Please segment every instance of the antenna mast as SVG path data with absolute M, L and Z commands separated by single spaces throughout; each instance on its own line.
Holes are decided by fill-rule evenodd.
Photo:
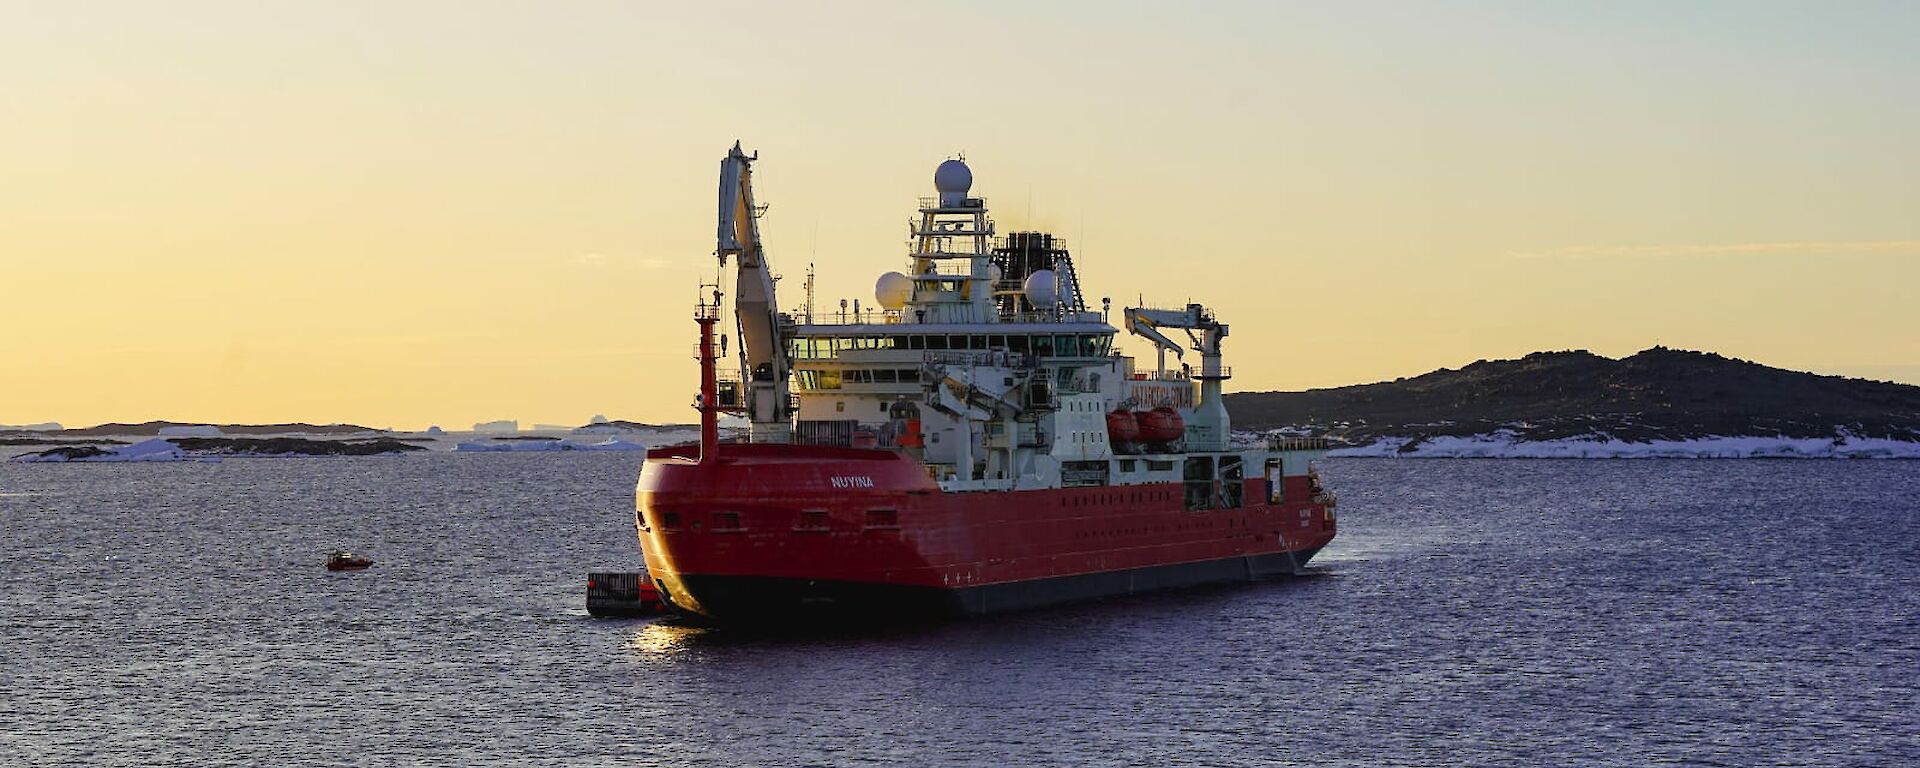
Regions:
M 809 262 L 806 274 L 805 286 L 805 304 L 804 308 L 806 323 L 812 324 L 815 300 L 815 268 L 813 263 Z

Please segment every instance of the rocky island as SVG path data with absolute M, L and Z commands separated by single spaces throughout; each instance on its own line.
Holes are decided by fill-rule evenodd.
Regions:
M 1920 458 L 1920 387 L 1784 370 L 1716 354 L 1655 347 L 1617 360 L 1582 350 L 1534 353 L 1517 360 L 1478 361 L 1457 370 L 1445 369 L 1395 381 L 1298 392 L 1228 393 L 1225 401 L 1238 429 L 1327 437 L 1339 445 L 1336 456 L 1599 457 L 1671 456 Z
M 220 438 L 185 437 L 181 438 L 156 438 L 120 447 L 101 447 L 93 445 L 70 445 L 14 456 L 10 462 L 92 462 L 215 461 L 228 457 L 269 458 L 329 456 L 364 456 L 424 451 L 423 447 L 391 438 L 336 440 L 317 440 L 288 437 L 258 438 Z

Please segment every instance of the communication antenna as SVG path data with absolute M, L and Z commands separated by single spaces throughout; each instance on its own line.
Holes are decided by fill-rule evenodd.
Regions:
M 810 261 L 807 268 L 805 284 L 805 314 L 807 323 L 812 325 L 813 319 L 815 296 L 815 265 Z

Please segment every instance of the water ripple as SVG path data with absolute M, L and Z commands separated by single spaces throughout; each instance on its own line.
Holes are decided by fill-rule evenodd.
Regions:
M 12 551 L 0 570 L 0 752 L 23 764 L 330 764 L 361 759 L 428 764 L 933 765 L 1895 765 L 1920 762 L 1920 477 L 1902 462 L 1342 460 L 1326 468 L 1343 499 L 1341 536 L 1305 579 L 1141 597 L 957 623 L 793 638 L 583 616 L 580 591 L 585 570 L 637 568 L 630 518 L 635 458 L 618 455 L 484 455 L 99 467 L 0 464 L 0 519 Z M 364 550 L 379 562 L 363 574 L 326 574 L 318 558 L 336 545 Z

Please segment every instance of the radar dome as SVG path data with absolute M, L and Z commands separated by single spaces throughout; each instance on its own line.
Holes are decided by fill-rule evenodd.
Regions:
M 934 177 L 934 183 L 939 195 L 940 204 L 944 207 L 957 207 L 963 204 L 973 180 L 972 174 L 968 166 L 961 160 L 951 159 L 939 164 Z
M 912 293 L 912 280 L 904 274 L 897 272 L 888 272 L 878 278 L 875 289 L 876 300 L 887 310 L 898 310 L 904 307 Z
M 1029 275 L 1024 283 L 1024 292 L 1029 302 L 1034 306 L 1041 309 L 1050 309 L 1054 307 L 1058 299 L 1055 275 L 1051 270 L 1039 270 Z

